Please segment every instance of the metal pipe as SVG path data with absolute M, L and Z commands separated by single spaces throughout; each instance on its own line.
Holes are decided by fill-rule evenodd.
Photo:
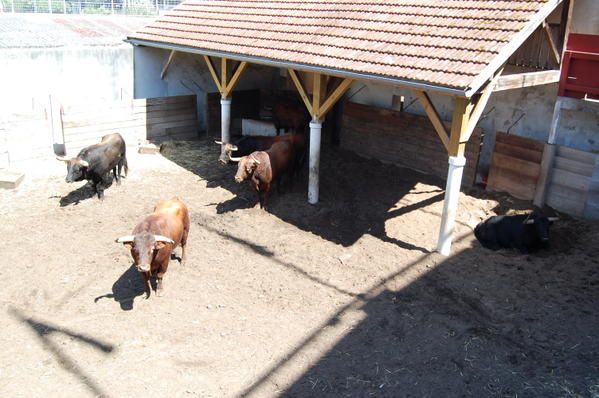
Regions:
M 321 140 L 322 122 L 313 119 L 309 124 L 310 128 L 309 159 L 309 176 L 308 199 L 309 204 L 316 204 L 319 200 L 319 168 L 320 158 Z
M 443 210 L 440 229 L 438 240 L 437 251 L 446 257 L 450 254 L 456 217 L 463 172 L 466 161 L 464 156 L 457 157 L 449 156 L 449 162 L 448 173 Z

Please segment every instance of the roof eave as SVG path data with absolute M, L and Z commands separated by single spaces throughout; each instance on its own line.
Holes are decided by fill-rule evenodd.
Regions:
M 469 98 L 476 94 L 495 74 L 508 60 L 514 53 L 530 36 L 541 24 L 564 0 L 551 0 L 543 6 L 533 19 L 510 41 L 479 75 L 477 75 L 465 92 L 465 96 Z
M 394 85 L 416 90 L 428 91 L 432 91 L 447 95 L 461 97 L 467 97 L 466 90 L 434 85 L 416 81 L 399 79 L 386 76 L 363 73 L 331 68 L 323 67 L 307 64 L 283 61 L 261 57 L 250 56 L 241 54 L 218 51 L 193 47 L 132 38 L 128 38 L 124 41 L 130 44 L 198 54 L 219 57 L 223 57 L 238 61 L 246 61 L 252 63 L 281 68 L 320 73 L 329 75 L 339 77 L 370 81 L 390 85 Z

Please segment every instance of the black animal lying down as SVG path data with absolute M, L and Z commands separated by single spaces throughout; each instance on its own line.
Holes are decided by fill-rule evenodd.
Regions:
M 475 235 L 479 242 L 486 248 L 493 250 L 498 250 L 502 248 L 514 248 L 523 253 L 533 252 L 548 245 L 549 239 L 549 228 L 552 223 L 558 219 L 557 217 L 548 217 L 534 213 L 529 214 L 508 216 L 494 216 L 478 224 L 474 230 Z

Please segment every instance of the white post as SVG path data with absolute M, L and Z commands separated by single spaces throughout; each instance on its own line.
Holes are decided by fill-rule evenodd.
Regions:
M 224 143 L 230 143 L 230 135 L 231 113 L 231 99 L 222 97 L 220 103 L 221 101 L 221 141 Z M 228 162 L 224 149 L 224 144 L 221 147 L 221 155 L 220 159 L 223 161 Z
M 48 0 L 48 3 L 49 13 L 52 14 L 52 0 Z
M 463 171 L 466 161 L 464 156 L 455 157 L 450 155 L 444 203 L 443 211 L 438 241 L 437 250 L 440 254 L 447 256 L 450 254 L 452 239 L 460 192 Z
M 316 120 L 312 120 L 309 125 L 310 127 L 310 141 L 309 164 L 309 178 L 308 197 L 308 201 L 310 204 L 314 204 L 318 203 L 319 197 L 319 170 L 320 154 L 321 138 L 322 122 Z

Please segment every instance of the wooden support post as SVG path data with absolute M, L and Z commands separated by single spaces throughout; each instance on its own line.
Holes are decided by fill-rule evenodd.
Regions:
M 354 80 L 348 78 L 344 79 L 334 88 L 330 94 L 325 91 L 327 77 L 319 74 L 314 74 L 312 98 L 310 99 L 300 78 L 295 70 L 289 68 L 288 72 L 304 103 L 312 118 L 310 125 L 309 172 L 308 203 L 315 204 L 319 201 L 319 167 L 322 125 L 322 121 L 328 112 L 350 87 Z
M 548 25 L 546 21 L 544 21 L 542 25 L 544 31 L 550 47 L 553 56 L 558 65 L 560 64 L 561 60 L 561 55 L 554 40 L 551 30 L 550 26 Z
M 176 53 L 175 49 L 174 51 L 173 49 L 170 53 L 166 63 L 163 68 L 160 76 L 161 80 L 163 80 L 166 74 L 167 70 L 171 63 Z
M 223 57 L 222 59 L 221 57 L 221 83 L 220 88 L 221 86 L 221 94 L 226 98 L 225 94 L 224 96 L 224 91 L 227 86 L 228 76 L 228 70 L 227 59 Z
M 556 145 L 557 134 L 562 107 L 563 99 L 562 97 L 558 97 L 554 107 L 554 111 L 550 127 L 548 141 L 544 148 L 540 173 L 535 190 L 535 194 L 533 200 L 533 204 L 538 207 L 543 207 L 545 203 L 547 186 L 548 186 L 550 179 L 550 171 L 553 165 L 556 149 L 555 143 Z
M 449 143 L 449 164 L 444 203 L 437 248 L 438 252 L 446 256 L 450 254 L 452 238 L 459 199 L 463 171 L 466 161 L 464 154 L 466 142 L 464 139 L 470 116 L 472 112 L 472 104 L 468 98 L 455 98 L 454 110 L 452 120 L 451 133 Z
M 418 90 L 414 90 L 415 93 L 428 116 L 434 128 L 446 149 L 449 150 L 449 136 L 447 133 L 445 126 L 438 113 L 426 92 Z
M 225 95 L 225 97 L 229 97 L 234 87 L 237 83 L 244 70 L 245 70 L 247 66 L 247 62 L 244 61 L 240 63 L 239 64 L 233 73 L 232 76 L 227 85 L 224 89 Z

